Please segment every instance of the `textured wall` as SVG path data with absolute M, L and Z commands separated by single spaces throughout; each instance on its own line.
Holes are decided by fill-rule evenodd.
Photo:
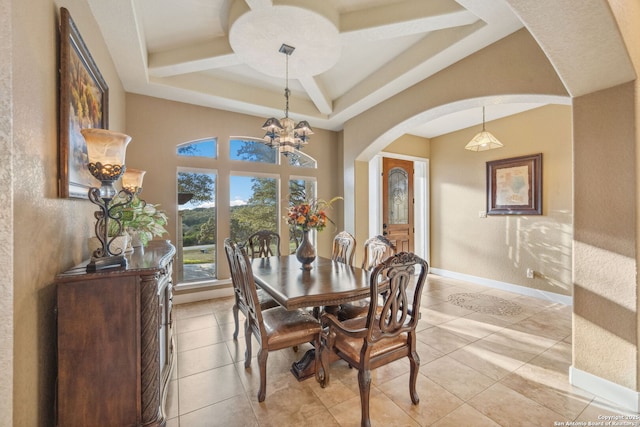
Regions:
M 12 94 L 11 5 L 11 0 L 0 0 L 0 57 L 4 59 L 0 63 L 0 165 L 0 179 L 10 191 L 0 191 L 0 257 L 3 261 L 0 265 L 0 328 L 0 372 L 4 372 L 0 379 L 0 414 L 0 426 L 8 427 L 13 425 L 12 407 L 13 371 L 13 286 L 13 239 L 12 224 L 13 220 L 12 179 Z
M 634 97 L 633 83 L 620 86 L 577 98 L 574 102 L 575 146 L 575 259 L 574 274 L 575 289 L 574 300 L 574 367 L 609 380 L 633 390 L 638 390 L 637 377 L 638 292 L 637 285 L 637 223 L 636 144 L 634 120 Z
M 72 266 L 88 256 L 86 241 L 92 231 L 93 206 L 87 200 L 58 199 L 57 194 L 57 102 L 57 36 L 60 5 L 68 9 L 110 89 L 110 121 L 112 129 L 122 129 L 124 125 L 124 93 L 101 35 L 86 3 L 81 0 L 23 0 L 12 2 L 11 20 L 12 88 L 13 107 L 10 115 L 13 123 L 12 145 L 13 185 L 13 308 L 14 312 L 13 373 L 13 426 L 51 426 L 53 421 L 56 366 L 55 361 L 55 290 L 52 283 L 56 274 Z

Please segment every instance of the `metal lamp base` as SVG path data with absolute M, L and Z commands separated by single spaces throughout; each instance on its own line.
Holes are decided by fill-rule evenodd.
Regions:
M 87 272 L 94 272 L 102 270 L 111 268 L 120 267 L 127 268 L 127 258 L 123 255 L 118 255 L 116 256 L 111 256 L 99 258 L 92 258 L 90 262 L 87 264 L 86 269 Z

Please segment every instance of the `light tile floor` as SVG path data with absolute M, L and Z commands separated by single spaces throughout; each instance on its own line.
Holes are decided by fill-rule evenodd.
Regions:
M 421 362 L 417 387 L 420 398 L 419 405 L 412 405 L 408 391 L 409 365 L 406 358 L 372 372 L 371 415 L 372 425 L 381 427 L 396 426 L 536 426 L 585 425 L 599 421 L 598 415 L 634 415 L 569 384 L 568 373 L 571 362 L 571 307 L 469 283 L 430 275 L 427 280 L 422 300 L 422 318 L 418 327 L 418 350 Z M 177 355 L 166 402 L 168 427 L 233 426 L 360 426 L 360 404 L 356 372 L 340 360 L 331 366 L 331 384 L 324 389 L 312 378 L 299 383 L 289 372 L 290 364 L 301 356 L 307 348 L 279 350 L 268 355 L 267 399 L 259 404 L 256 397 L 258 386 L 257 343 L 254 338 L 254 357 L 250 369 L 244 369 L 244 338 L 233 341 L 232 297 L 175 306 Z M 460 307 L 448 301 L 449 294 L 480 293 L 513 303 L 523 310 L 517 314 L 489 314 Z

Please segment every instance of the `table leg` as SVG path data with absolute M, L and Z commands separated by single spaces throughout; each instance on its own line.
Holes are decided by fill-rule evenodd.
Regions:
M 291 371 L 298 381 L 302 381 L 310 377 L 315 376 L 315 347 L 314 349 L 310 349 L 305 353 L 301 359 L 297 361 L 292 364 Z

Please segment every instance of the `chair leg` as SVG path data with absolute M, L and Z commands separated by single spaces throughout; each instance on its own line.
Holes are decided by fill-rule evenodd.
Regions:
M 245 321 L 245 341 L 246 345 L 245 360 L 245 369 L 249 368 L 251 363 L 252 353 L 252 348 L 251 344 L 252 336 L 249 320 L 248 317 Z
M 260 379 L 260 387 L 258 391 L 257 397 L 259 402 L 264 401 L 266 396 L 266 374 L 267 364 L 268 352 L 262 348 L 258 351 L 258 356 Z
M 314 363 L 315 365 L 316 381 L 320 384 L 322 388 L 325 388 L 329 383 L 328 356 L 329 349 L 328 349 L 323 346 L 322 339 L 319 338 L 315 340 L 314 348 L 315 346 L 315 359 Z
M 361 369 L 358 373 L 358 380 L 360 392 L 361 408 L 361 427 L 369 427 L 371 426 L 369 410 L 370 386 L 371 384 L 371 375 L 370 370 L 366 369 Z
M 419 403 L 419 397 L 416 389 L 416 385 L 420 360 L 417 352 L 412 352 L 409 354 L 410 368 L 410 377 L 409 388 L 411 399 L 414 405 Z
M 235 328 L 233 336 L 233 340 L 237 340 L 238 333 L 239 331 L 239 320 L 238 315 L 239 309 L 237 304 L 234 304 L 232 310 L 235 324 Z

